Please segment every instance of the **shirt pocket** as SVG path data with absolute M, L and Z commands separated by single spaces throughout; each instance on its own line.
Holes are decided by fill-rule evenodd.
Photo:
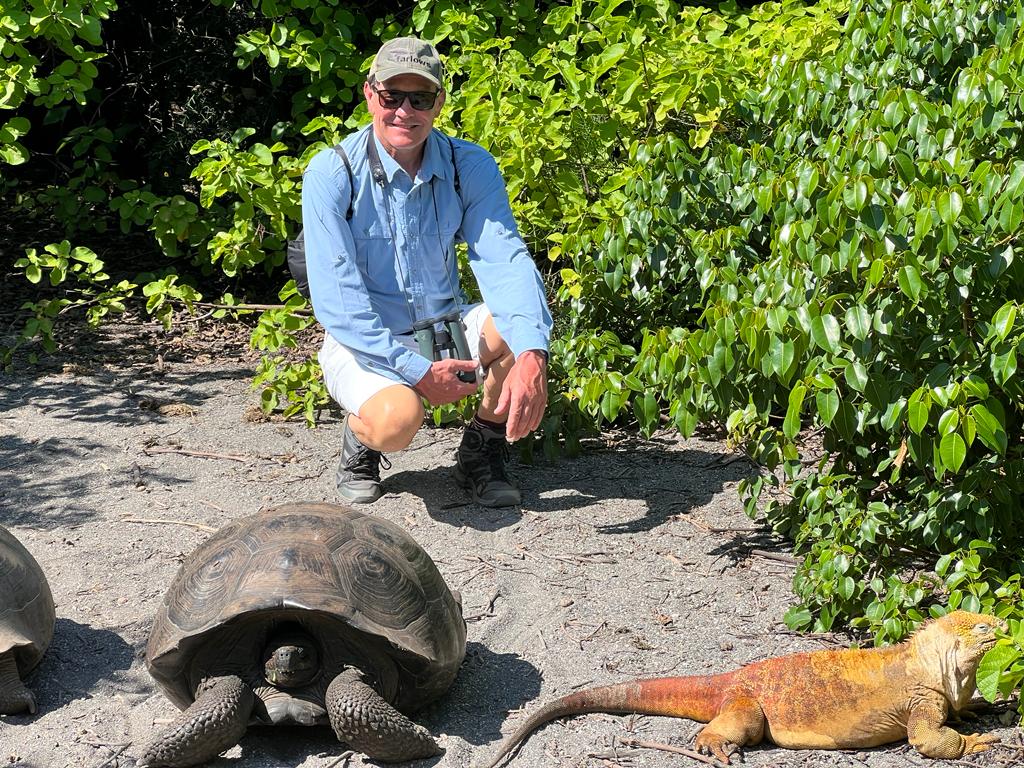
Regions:
M 378 223 L 373 223 L 365 232 L 353 232 L 356 243 L 356 263 L 368 289 L 372 292 L 391 293 L 401 291 L 402 287 L 398 277 L 394 245 L 390 233 Z
M 431 222 L 428 226 L 431 231 L 429 235 L 439 238 L 444 247 L 448 247 L 453 241 L 461 242 L 460 231 L 463 219 L 461 206 L 456 203 L 451 205 L 445 205 L 442 210 L 439 210 L 436 222 Z

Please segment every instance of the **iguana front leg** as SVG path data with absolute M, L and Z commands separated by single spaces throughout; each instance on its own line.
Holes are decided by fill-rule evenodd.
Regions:
M 991 745 L 1000 741 L 998 736 L 977 734 L 963 735 L 944 724 L 946 719 L 946 708 L 931 701 L 914 706 L 910 714 L 907 725 L 908 740 L 923 756 L 939 759 L 958 759 L 965 755 L 988 750 Z
M 255 700 L 252 688 L 235 675 L 209 679 L 203 683 L 194 702 L 172 722 L 168 728 L 146 747 L 137 764 L 137 768 L 184 768 L 204 763 L 238 743 L 245 732 Z
M 763 739 L 765 727 L 765 717 L 760 705 L 755 698 L 748 697 L 738 697 L 726 701 L 718 714 L 701 730 L 695 742 L 695 747 L 699 753 L 712 756 L 729 765 L 731 756 L 738 753 L 738 758 L 742 761 L 741 747 L 755 745 Z
M 444 753 L 426 729 L 408 719 L 362 680 L 359 671 L 351 669 L 339 674 L 329 685 L 326 695 L 326 706 L 331 724 L 339 740 L 374 759 L 386 762 L 398 762 L 435 756 Z
M 27 710 L 31 714 L 35 714 L 37 710 L 35 699 L 30 690 L 25 687 L 19 676 L 13 652 L 0 653 L 0 714 L 17 714 Z

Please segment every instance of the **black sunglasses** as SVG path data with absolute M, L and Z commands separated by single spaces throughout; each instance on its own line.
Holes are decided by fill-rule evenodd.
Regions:
M 413 109 L 421 111 L 429 110 L 433 108 L 440 91 L 408 91 L 388 89 L 379 89 L 374 87 L 373 91 L 377 94 L 382 106 L 388 109 L 397 109 L 408 99 Z

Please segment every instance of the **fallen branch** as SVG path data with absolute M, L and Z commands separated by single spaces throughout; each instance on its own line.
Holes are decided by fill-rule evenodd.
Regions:
M 140 518 L 121 518 L 121 522 L 129 523 L 152 524 L 166 524 L 186 526 L 196 528 L 211 533 L 215 533 L 218 529 L 204 524 L 180 520 L 166 519 Z
M 327 766 L 327 768 L 337 768 L 337 766 L 347 766 L 352 757 L 354 756 L 355 752 L 351 750 L 347 750 L 337 757 L 338 758 Z
M 496 601 L 500 595 L 500 589 L 495 588 L 490 597 L 484 611 L 464 618 L 464 620 L 468 622 L 482 619 L 482 618 L 494 616 L 494 606 Z
M 119 758 L 121 754 L 127 750 L 131 744 L 130 742 L 119 746 L 117 750 L 115 751 L 101 763 L 100 762 L 95 768 L 104 768 Z
M 149 447 L 142 450 L 146 455 L 163 454 L 177 454 L 201 458 L 222 459 L 236 461 L 246 464 L 252 457 L 229 454 L 223 454 L 189 450 L 185 449 L 169 448 Z
M 800 564 L 801 560 L 793 556 L 780 553 L 776 553 L 758 549 L 751 549 L 750 552 L 751 555 L 781 562 L 790 565 L 795 566 Z
M 620 743 L 626 746 L 657 750 L 684 755 L 700 762 L 714 766 L 717 768 L 724 768 L 724 764 L 715 759 L 706 757 L 693 750 L 662 743 L 644 741 L 633 739 L 620 739 Z
M 229 515 L 231 514 L 229 511 L 207 500 L 203 499 L 197 500 L 202 504 L 222 513 Z

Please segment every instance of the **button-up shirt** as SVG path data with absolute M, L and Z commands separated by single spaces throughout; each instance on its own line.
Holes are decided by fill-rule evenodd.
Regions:
M 504 182 L 493 156 L 477 144 L 453 138 L 460 186 L 457 194 L 449 139 L 435 129 L 425 144 L 423 162 L 413 180 L 383 148 L 370 125 L 341 142 L 351 164 L 354 189 L 341 157 L 330 147 L 313 156 L 303 176 L 302 209 L 307 271 L 314 314 L 329 334 L 363 364 L 396 381 L 415 384 L 429 371 L 430 361 L 397 341 L 396 336 L 410 333 L 414 322 L 442 315 L 466 301 L 459 283 L 455 238 L 467 243 L 470 266 L 498 331 L 515 355 L 530 349 L 547 350 L 551 326 L 542 280 L 514 221 Z M 383 187 L 373 181 L 367 154 L 368 140 L 375 142 L 386 181 Z M 346 219 L 351 199 L 352 216 Z

